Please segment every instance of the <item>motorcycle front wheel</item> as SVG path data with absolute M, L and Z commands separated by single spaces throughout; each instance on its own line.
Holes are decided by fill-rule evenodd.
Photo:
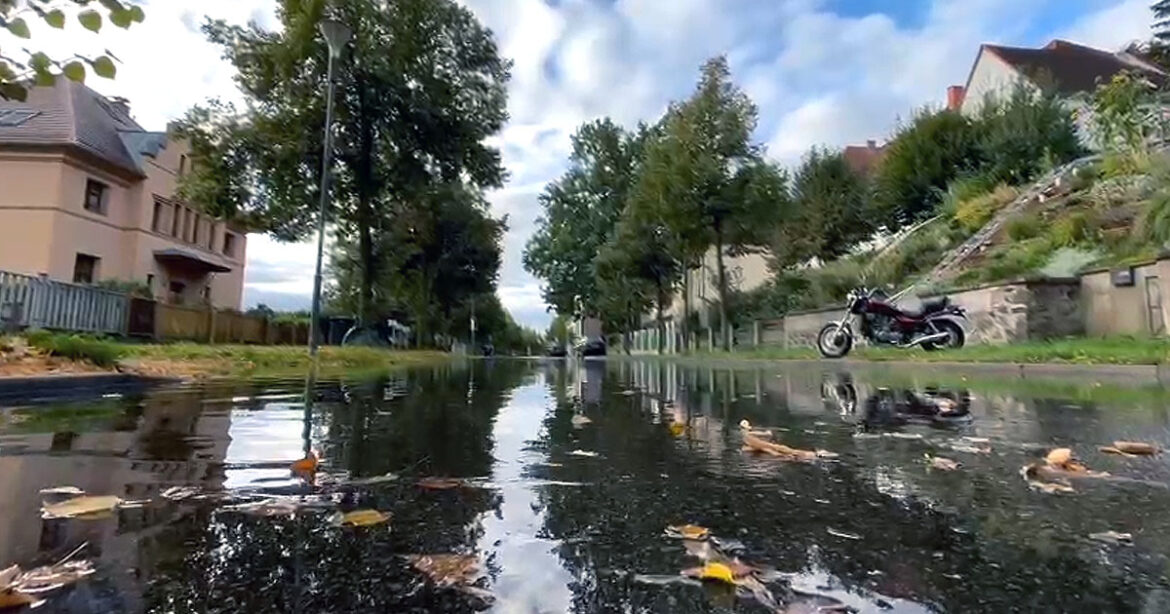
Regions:
M 853 339 L 851 334 L 842 330 L 838 323 L 830 323 L 822 328 L 818 335 L 817 342 L 817 346 L 820 353 L 823 357 L 834 359 L 841 358 L 848 354 L 852 347 L 853 343 Z
M 952 349 L 957 349 L 963 347 L 965 343 L 965 333 L 961 326 L 955 322 L 950 320 L 940 320 L 933 323 L 940 332 L 947 333 L 947 337 L 937 342 L 923 343 L 922 346 L 926 351 L 930 351 Z

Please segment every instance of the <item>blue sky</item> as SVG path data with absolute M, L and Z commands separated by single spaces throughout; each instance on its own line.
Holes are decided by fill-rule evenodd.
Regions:
M 462 0 L 496 35 L 502 53 L 514 61 L 509 124 L 493 141 L 501 148 L 512 178 L 506 187 L 489 195 L 496 213 L 510 216 L 499 289 L 502 301 L 521 322 L 542 328 L 550 319 L 539 296 L 539 283 L 521 269 L 521 253 L 539 212 L 536 198 L 543 185 L 563 171 L 572 132 L 582 122 L 607 115 L 626 125 L 657 118 L 671 101 L 688 96 L 702 61 L 716 54 L 727 54 L 736 80 L 760 106 L 758 138 L 777 162 L 794 165 L 811 145 L 840 146 L 887 138 L 898 120 L 922 105 L 942 103 L 947 85 L 963 83 L 981 42 L 1038 46 L 1058 37 L 1113 50 L 1149 34 L 1149 0 Z M 49 50 L 99 52 L 106 47 L 125 60 L 115 81 L 94 80 L 89 84 L 105 94 L 129 97 L 135 117 L 148 128 L 160 129 L 194 103 L 209 97 L 237 98 L 230 68 L 194 27 L 207 15 L 241 23 L 249 19 L 272 24 L 274 0 L 147 0 L 147 23 L 128 32 L 106 31 L 97 37 L 43 30 Z M 314 251 L 308 244 L 279 244 L 258 235 L 250 237 L 245 303 L 292 309 L 308 306 Z

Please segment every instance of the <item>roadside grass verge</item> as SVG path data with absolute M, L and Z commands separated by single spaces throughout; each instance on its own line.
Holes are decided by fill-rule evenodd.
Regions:
M 907 350 L 893 348 L 855 347 L 847 359 L 877 362 L 925 362 L 1018 363 L 1036 364 L 1040 363 L 1134 365 L 1170 364 L 1170 339 L 1116 337 L 1112 338 L 1078 338 L 1028 342 L 1006 345 L 973 345 L 955 350 L 927 352 L 918 348 Z M 732 352 L 699 352 L 697 356 L 715 356 L 728 359 L 763 360 L 816 360 L 821 358 L 814 348 L 793 348 L 789 349 L 764 347 L 743 349 Z
M 95 337 L 73 334 L 54 333 L 42 330 L 29 332 L 25 337 L 29 346 L 40 350 L 53 356 L 81 362 L 87 362 L 103 368 L 115 368 L 119 359 L 125 354 L 123 346 L 116 342 Z

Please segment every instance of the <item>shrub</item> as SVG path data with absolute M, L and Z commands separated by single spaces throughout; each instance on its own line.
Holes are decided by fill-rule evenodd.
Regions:
M 1002 184 L 991 191 L 964 201 L 958 204 L 955 209 L 954 218 L 964 230 L 972 233 L 981 229 L 1002 208 L 1013 201 L 1018 195 L 1018 191 L 1009 186 Z
M 1087 266 L 1100 259 L 1100 253 L 1094 250 L 1085 250 L 1067 247 L 1062 247 L 1051 255 L 1048 262 L 1040 272 L 1047 277 L 1073 277 Z
M 1070 247 L 1092 240 L 1094 233 L 1094 222 L 1086 212 L 1080 211 L 1075 211 L 1061 217 L 1054 222 L 1049 235 L 1051 243 L 1058 247 Z
M 1022 276 L 1037 270 L 1046 264 L 1054 248 L 1046 239 L 1031 239 L 1012 244 L 992 254 L 984 263 L 980 281 L 999 281 Z
M 988 96 L 984 101 L 975 124 L 982 173 L 994 181 L 1022 184 L 1055 167 L 1083 155 L 1084 151 L 1079 141 L 1074 117 L 1065 107 L 1061 98 L 1053 92 L 1038 93 L 1022 85 L 1017 87 L 1006 97 Z
M 956 178 L 977 170 L 978 156 L 975 131 L 970 120 L 957 112 L 924 110 L 917 113 L 908 125 L 901 129 L 887 147 L 884 158 L 874 178 L 874 204 L 890 228 L 924 217 L 934 210 L 946 188 Z
M 1008 221 L 1006 228 L 1007 233 L 1010 239 L 1014 241 L 1021 241 L 1035 238 L 1041 234 L 1043 227 L 1043 220 L 1037 215 L 1031 214 L 1013 218 Z
M 52 355 L 78 361 L 87 361 L 98 366 L 107 368 L 114 367 L 123 353 L 122 348 L 115 343 L 105 340 L 86 336 L 66 334 L 56 334 L 42 329 L 28 332 L 26 338 L 30 346 L 37 348 Z
M 1143 152 L 1121 152 L 1113 151 L 1105 154 L 1100 164 L 1100 176 L 1105 179 L 1148 174 L 1151 169 L 1151 157 Z

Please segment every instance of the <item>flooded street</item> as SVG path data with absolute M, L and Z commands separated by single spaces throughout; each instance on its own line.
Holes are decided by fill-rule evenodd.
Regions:
M 1170 446 L 1170 396 L 1165 391 L 1084 380 L 1043 383 L 909 372 L 838 372 L 819 367 L 686 367 L 658 361 L 573 362 L 500 359 L 406 371 L 372 381 L 316 383 L 307 406 L 302 382 L 237 383 L 168 388 L 92 402 L 3 409 L 0 415 L 0 564 L 49 565 L 80 546 L 97 572 L 47 596 L 39 612 L 664 612 L 1170 612 L 1170 456 L 1125 457 L 1098 451 L 1118 439 Z M 1110 475 L 1067 480 L 1069 492 L 1047 493 L 1021 476 L 1021 468 L 1059 447 L 1069 447 L 1087 467 Z M 64 486 L 123 499 L 123 506 L 96 518 L 42 518 L 42 490 Z M 688 578 L 679 573 L 711 561 L 711 551 L 751 567 L 754 588 Z M 822 451 L 814 461 L 802 462 L 744 451 L 743 419 L 792 448 Z M 391 519 L 371 526 L 336 526 L 335 513 L 378 509 Z M 669 537 L 666 528 L 691 524 L 710 530 L 704 542 Z M 294 474 L 289 466 L 310 451 L 321 458 L 315 472 Z M 281 513 L 256 512 L 255 502 L 287 504 Z M 954 470 L 930 459 L 956 460 Z

